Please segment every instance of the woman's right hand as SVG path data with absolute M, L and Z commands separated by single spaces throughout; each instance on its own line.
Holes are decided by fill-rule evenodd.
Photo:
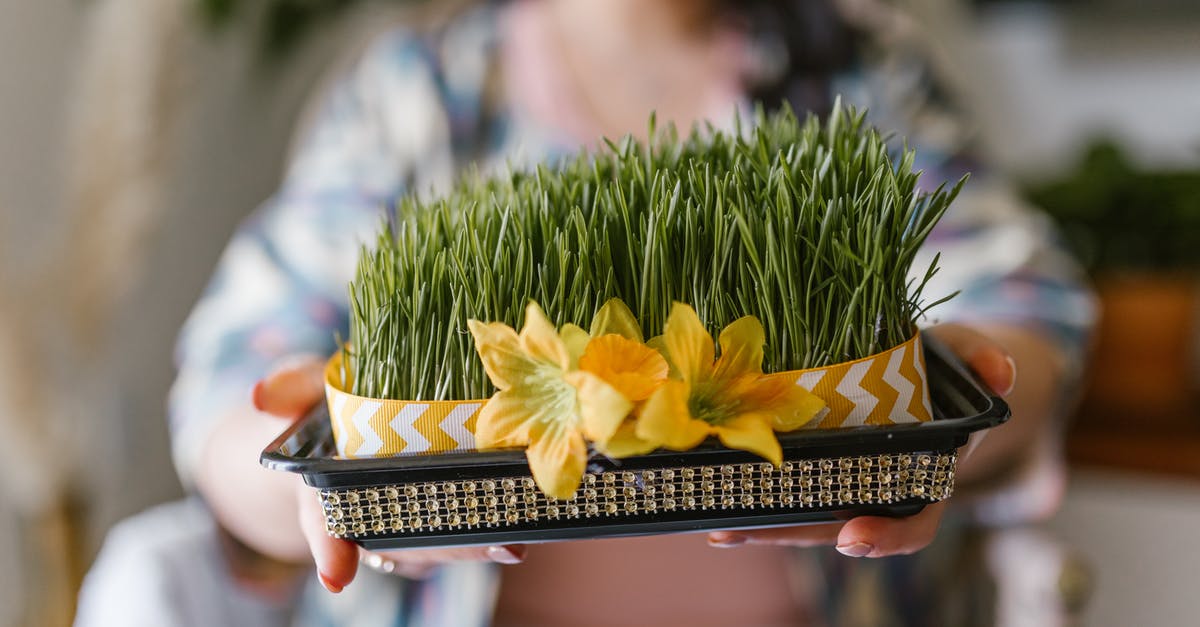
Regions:
M 482 561 L 510 564 L 518 563 L 524 558 L 525 546 L 513 545 L 443 549 L 417 549 L 368 553 L 349 540 L 334 538 L 326 533 L 324 512 L 314 490 L 297 477 L 294 485 L 300 527 L 311 552 L 321 583 L 332 592 L 339 592 L 354 579 L 361 556 L 369 564 L 396 575 L 415 578 L 423 577 L 434 567 L 451 561 Z M 289 422 L 299 420 L 324 399 L 323 363 L 318 357 L 304 356 L 284 362 L 254 387 L 253 404 L 259 411 Z

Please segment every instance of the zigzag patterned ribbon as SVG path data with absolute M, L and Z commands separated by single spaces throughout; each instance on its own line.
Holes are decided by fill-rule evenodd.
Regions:
M 904 343 L 886 351 L 865 358 L 824 367 L 767 375 L 773 377 L 794 378 L 797 384 L 807 389 L 826 402 L 827 407 L 823 414 L 802 428 L 821 429 L 867 425 L 890 425 L 930 421 L 932 416 L 923 350 L 919 333 Z
M 329 360 L 326 371 L 326 393 L 338 455 L 345 457 L 370 457 L 475 450 L 474 430 L 479 411 L 488 400 L 450 401 L 405 401 L 373 399 L 353 395 L 340 389 L 341 353 Z M 866 358 L 825 367 L 772 374 L 767 376 L 789 378 L 826 401 L 827 407 L 823 414 L 804 427 L 822 429 L 866 425 L 888 425 L 929 421 L 932 417 L 923 351 L 919 333 L 901 345 Z
M 475 450 L 474 430 L 479 411 L 488 400 L 452 401 L 408 401 L 373 399 L 354 395 L 341 390 L 341 352 L 330 359 L 326 367 L 325 388 L 337 454 L 344 457 L 370 457 Z

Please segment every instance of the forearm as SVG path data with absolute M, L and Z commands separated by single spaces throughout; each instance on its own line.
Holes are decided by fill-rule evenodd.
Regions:
M 291 474 L 269 471 L 258 464 L 261 450 L 286 427 L 286 421 L 257 411 L 247 402 L 221 417 L 213 429 L 200 457 L 200 465 L 196 472 L 197 487 L 221 525 L 247 546 L 270 557 L 291 562 L 307 562 L 310 558 L 309 549 L 299 527 L 297 512 L 298 479 Z

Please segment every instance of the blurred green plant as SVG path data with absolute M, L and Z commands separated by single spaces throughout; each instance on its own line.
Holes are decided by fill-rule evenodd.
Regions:
M 206 22 L 214 28 L 224 28 L 241 19 L 259 22 L 263 50 L 269 57 L 278 58 L 291 51 L 302 38 L 321 22 L 336 17 L 344 11 L 363 2 L 363 0 L 197 0 L 199 9 Z M 414 0 L 390 0 L 398 2 Z
M 1092 274 L 1126 270 L 1177 271 L 1191 272 L 1200 269 L 1200 170 L 1144 170 L 1133 165 L 1114 142 L 1103 140 L 1091 145 L 1076 170 L 1061 179 L 1027 187 L 1026 197 L 1045 210 L 1058 224 L 1068 244 Z

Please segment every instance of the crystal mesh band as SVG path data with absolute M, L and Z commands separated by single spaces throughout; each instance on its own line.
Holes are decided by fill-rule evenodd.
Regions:
M 363 538 L 372 536 L 488 529 L 517 529 L 540 521 L 630 518 L 660 512 L 728 510 L 747 512 L 758 510 L 786 510 L 894 503 L 913 498 L 934 502 L 950 497 L 953 487 L 956 453 L 904 453 L 789 461 L 776 468 L 767 462 L 589 473 L 573 499 L 554 502 L 541 493 L 529 476 L 504 478 L 429 482 L 350 489 L 321 489 L 328 533 L 337 537 Z

